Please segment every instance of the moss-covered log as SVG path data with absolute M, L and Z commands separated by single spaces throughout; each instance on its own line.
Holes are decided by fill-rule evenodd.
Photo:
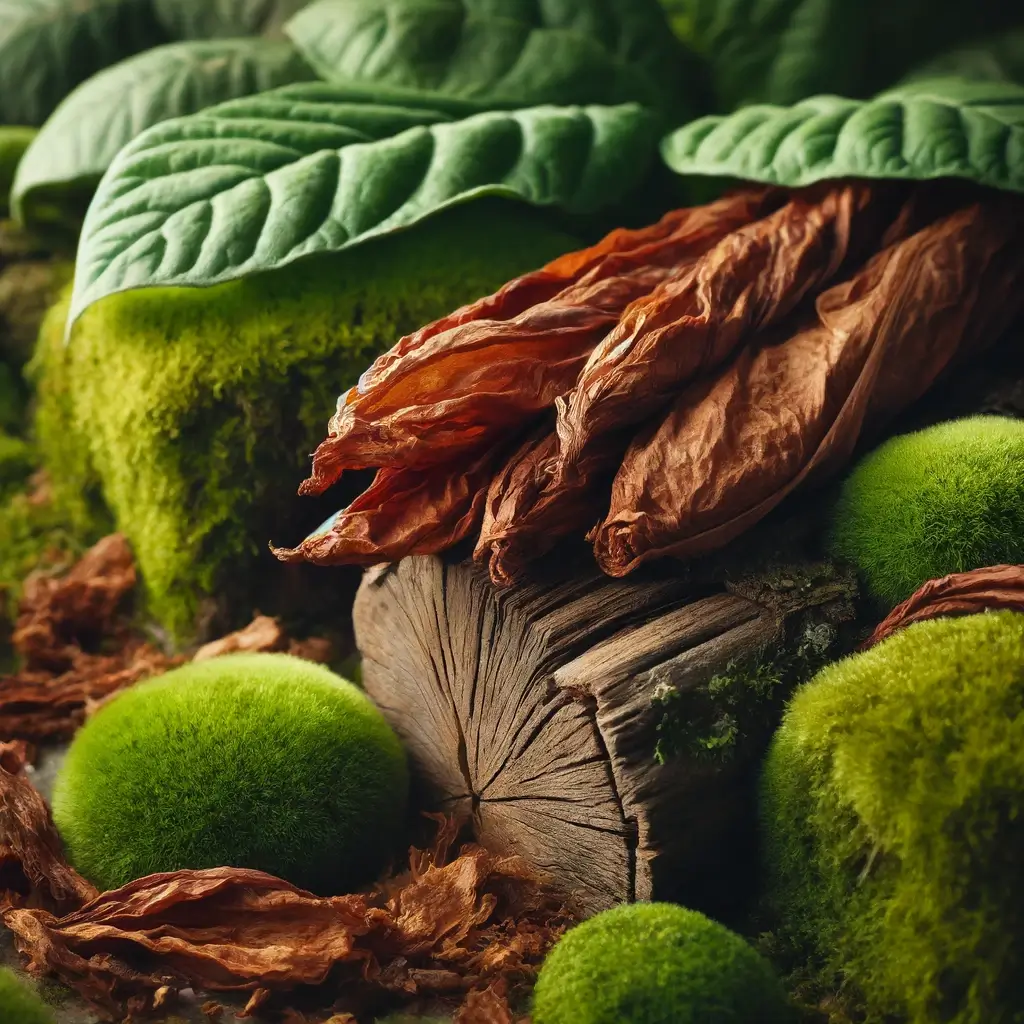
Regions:
M 751 871 L 751 766 L 762 754 L 789 690 L 816 649 L 824 657 L 837 641 L 837 625 L 852 617 L 852 583 L 827 565 L 771 569 L 727 585 L 693 571 L 611 580 L 592 570 L 568 571 L 560 578 L 499 593 L 474 565 L 417 556 L 365 574 L 353 613 L 365 686 L 406 744 L 427 805 L 470 817 L 477 837 L 490 848 L 526 855 L 589 913 L 628 900 L 673 898 L 718 911 L 743 887 L 727 868 Z

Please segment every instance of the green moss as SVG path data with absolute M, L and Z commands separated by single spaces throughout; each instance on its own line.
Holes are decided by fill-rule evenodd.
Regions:
M 776 722 L 781 703 L 794 687 L 810 678 L 828 659 L 837 645 L 838 633 L 834 626 L 822 622 L 807 624 L 791 642 L 760 651 L 753 657 L 730 662 L 723 672 L 715 674 L 703 685 L 682 690 L 674 686 L 664 686 L 655 691 L 654 702 L 659 715 L 654 759 L 660 764 L 680 755 L 722 761 L 731 760 L 747 739 L 772 728 Z
M 0 433 L 0 501 L 8 496 L 23 485 L 33 471 L 34 461 L 30 445 L 22 439 Z
M 13 972 L 5 968 L 0 968 L 0 1020 L 5 1024 L 55 1024 L 54 1014 L 29 986 L 19 980 Z
M 554 947 L 542 967 L 534 993 L 533 1024 L 766 1024 L 793 1019 L 780 985 L 767 962 L 739 936 L 701 914 L 671 903 L 622 905 L 602 913 L 570 930 Z
M 865 458 L 845 481 L 832 518 L 831 547 L 834 556 L 855 564 L 873 598 L 889 607 L 909 597 L 922 583 L 952 573 L 995 564 L 1024 561 L 1024 421 L 984 416 L 946 423 L 888 441 Z
M 904 1020 L 914 1024 L 1018 1024 L 1024 1020 L 1024 768 L 1024 614 L 995 612 L 956 619 L 938 619 L 913 625 L 877 647 L 829 666 L 798 692 L 772 745 L 763 776 L 762 811 L 769 879 L 769 907 L 778 935 L 828 986 L 838 979 L 852 999 L 864 998 L 868 1021 Z
M 254 569 L 268 582 L 279 568 L 266 550 L 267 542 L 292 543 L 323 519 L 323 507 L 299 523 L 308 505 L 294 496 L 337 400 L 378 352 L 405 334 L 577 244 L 549 227 L 534 210 L 496 200 L 479 202 L 445 212 L 416 228 L 337 255 L 302 261 L 275 273 L 208 289 L 146 289 L 108 298 L 85 313 L 66 348 L 58 332 L 67 302 L 48 322 L 33 370 L 40 387 L 38 434 L 54 478 L 72 499 L 98 482 L 118 524 L 133 544 L 154 613 L 177 635 L 188 637 L 203 596 L 223 593 L 232 580 L 249 600 Z
M 53 814 L 73 864 L 99 887 L 112 888 L 151 872 L 230 865 L 260 869 L 322 894 L 347 891 L 369 881 L 383 869 L 399 835 L 405 811 L 407 776 L 404 752 L 382 715 L 359 689 L 322 667 L 287 655 L 241 654 L 193 663 L 127 690 L 103 708 L 77 733 L 53 790 Z

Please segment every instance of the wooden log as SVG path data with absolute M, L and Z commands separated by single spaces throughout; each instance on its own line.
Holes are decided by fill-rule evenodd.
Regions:
M 735 889 L 734 880 L 722 878 L 740 846 L 747 850 L 752 835 L 751 766 L 762 753 L 790 685 L 786 666 L 805 654 L 814 630 L 834 649 L 836 624 L 852 619 L 852 582 L 826 565 L 768 572 L 729 584 L 692 573 L 612 580 L 587 567 L 551 581 L 497 592 L 476 566 L 435 557 L 415 557 L 367 571 L 355 603 L 354 620 L 364 686 L 405 742 L 427 805 L 470 818 L 477 839 L 490 848 L 524 856 L 545 872 L 587 914 L 624 901 L 672 898 L 712 910 L 711 892 Z M 671 755 L 656 757 L 672 726 L 681 731 Z M 775 667 L 765 674 L 771 685 L 748 684 L 763 663 Z

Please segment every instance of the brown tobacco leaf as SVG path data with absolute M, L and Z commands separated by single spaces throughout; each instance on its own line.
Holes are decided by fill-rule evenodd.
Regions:
M 305 561 L 323 565 L 347 564 L 368 565 L 398 560 L 407 555 L 436 553 L 454 545 L 477 529 L 481 520 L 488 485 L 502 454 L 500 450 L 490 450 L 470 461 L 464 467 L 449 472 L 444 469 L 427 470 L 381 469 L 368 489 L 345 509 L 337 513 L 293 549 L 271 548 L 276 557 L 285 562 Z
M 290 639 L 276 618 L 257 614 L 251 623 L 242 629 L 210 642 L 199 648 L 193 656 L 192 661 L 201 661 L 231 653 L 246 652 L 285 652 L 304 659 L 320 663 L 328 663 L 332 655 L 332 643 L 325 638 L 314 637 L 303 640 Z
M 926 583 L 913 595 L 895 608 L 875 630 L 861 648 L 866 649 L 883 641 L 900 630 L 916 622 L 939 617 L 971 615 L 987 610 L 1008 610 L 1024 612 L 1024 565 L 998 565 L 950 575 Z
M 18 743 L 0 743 L 0 912 L 25 904 L 58 910 L 76 907 L 96 896 L 98 891 L 67 865 L 47 804 L 22 771 L 25 764 Z
M 718 548 L 754 524 L 806 479 L 832 473 L 846 464 L 865 426 L 876 432 L 895 414 L 922 395 L 955 358 L 977 353 L 994 341 L 1024 307 L 1024 292 L 1019 287 L 1024 261 L 1020 239 L 1024 224 L 1024 204 L 1012 197 L 993 197 L 949 215 L 880 253 L 850 280 L 819 295 L 813 322 L 781 341 L 769 340 L 745 350 L 727 369 L 692 386 L 681 395 L 664 421 L 639 436 L 630 448 L 614 481 L 610 513 L 594 535 L 595 554 L 604 572 L 621 577 L 646 560 L 665 555 L 687 557 Z
M 368 369 L 357 386 L 341 397 L 326 440 L 316 450 L 311 478 L 302 485 L 301 493 L 321 493 L 350 468 L 422 468 L 444 464 L 455 465 L 457 459 L 520 430 L 574 384 L 591 350 L 618 320 L 624 310 L 729 233 L 778 201 L 776 192 L 751 188 L 707 206 L 672 212 L 651 228 L 614 232 L 592 249 L 569 255 L 401 341 Z
M 64 863 L 45 804 L 23 775 L 0 774 L 6 841 L 0 879 L 5 885 L 13 873 L 27 881 L 28 900 L 21 889 L 0 889 L 2 917 L 33 971 L 51 971 L 112 1020 L 126 1011 L 145 1012 L 180 989 L 251 991 L 248 1011 L 254 1011 L 275 993 L 331 981 L 354 998 L 371 991 L 418 995 L 471 993 L 501 979 L 529 977 L 569 921 L 562 909 L 529 867 L 516 858 L 496 856 L 475 845 L 465 845 L 450 862 L 447 855 L 458 827 L 444 819 L 432 851 L 411 850 L 409 870 L 368 893 L 322 899 L 257 870 L 222 868 L 154 874 L 98 895 Z M 57 917 L 52 898 L 37 906 L 46 889 L 76 908 Z
M 24 663 L 21 671 L 0 679 L 0 738 L 35 740 L 69 737 L 81 723 L 90 707 L 137 680 L 161 673 L 184 659 L 169 658 L 137 635 L 119 609 L 136 582 L 132 553 L 124 537 L 116 534 L 99 541 L 64 577 L 38 574 L 26 580 L 13 642 Z
M 795 194 L 785 206 L 726 235 L 687 272 L 673 276 L 627 310 L 614 330 L 594 349 L 572 392 L 557 401 L 560 453 L 555 482 L 581 476 L 581 461 L 595 448 L 603 447 L 609 435 L 657 413 L 697 376 L 722 365 L 753 332 L 779 321 L 849 264 L 854 266 L 875 250 L 892 225 L 899 207 L 893 201 L 904 189 L 879 183 L 855 182 L 841 187 L 831 183 Z

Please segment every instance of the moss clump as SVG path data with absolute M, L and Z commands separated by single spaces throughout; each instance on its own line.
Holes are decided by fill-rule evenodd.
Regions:
M 99 711 L 76 735 L 55 785 L 52 812 L 73 864 L 99 887 L 113 888 L 151 872 L 230 865 L 260 869 L 322 894 L 348 891 L 372 879 L 383 867 L 396 842 L 404 818 L 407 784 L 405 753 L 381 714 L 359 689 L 322 667 L 287 655 L 239 654 L 194 663 L 129 689 Z
M 868 1021 L 888 1020 L 887 1013 L 915 1024 L 1016 1024 L 1024 1019 L 1024 683 L 1024 614 L 994 612 L 956 619 L 939 619 L 915 624 L 875 648 L 829 666 L 797 693 L 775 738 L 763 774 L 762 811 L 769 876 L 769 907 L 779 936 L 817 971 L 825 986 L 842 976 L 848 991 L 866 1000 Z
M 33 471 L 34 461 L 31 448 L 28 443 L 21 439 L 0 433 L 0 501 L 22 487 Z
M 600 914 L 569 931 L 556 945 L 542 967 L 534 993 L 533 1024 L 776 1024 L 794 1019 L 779 983 L 767 962 L 736 934 L 704 916 L 675 904 L 626 904 Z
M 537 211 L 499 200 L 481 201 L 440 214 L 415 228 L 344 253 L 299 262 L 276 272 L 207 289 L 145 289 L 110 297 L 85 312 L 66 348 L 61 334 L 66 302 L 46 323 L 32 372 L 39 383 L 38 436 L 53 478 L 70 500 L 97 483 L 138 558 L 153 613 L 181 639 L 190 635 L 201 600 L 235 585 L 240 618 L 257 576 L 273 587 L 278 567 L 267 551 L 267 541 L 291 542 L 324 519 L 324 507 L 294 497 L 341 392 L 351 386 L 375 354 L 405 334 L 578 244 L 549 226 Z
M 865 458 L 844 483 L 832 518 L 831 553 L 856 565 L 871 595 L 886 606 L 898 604 L 928 580 L 984 566 L 1024 560 L 1024 422 L 1001 417 L 981 416 L 942 424 L 890 440 Z
M 53 1013 L 31 988 L 19 980 L 13 972 L 4 968 L 0 968 L 0 1020 L 5 1024 L 56 1024 Z

